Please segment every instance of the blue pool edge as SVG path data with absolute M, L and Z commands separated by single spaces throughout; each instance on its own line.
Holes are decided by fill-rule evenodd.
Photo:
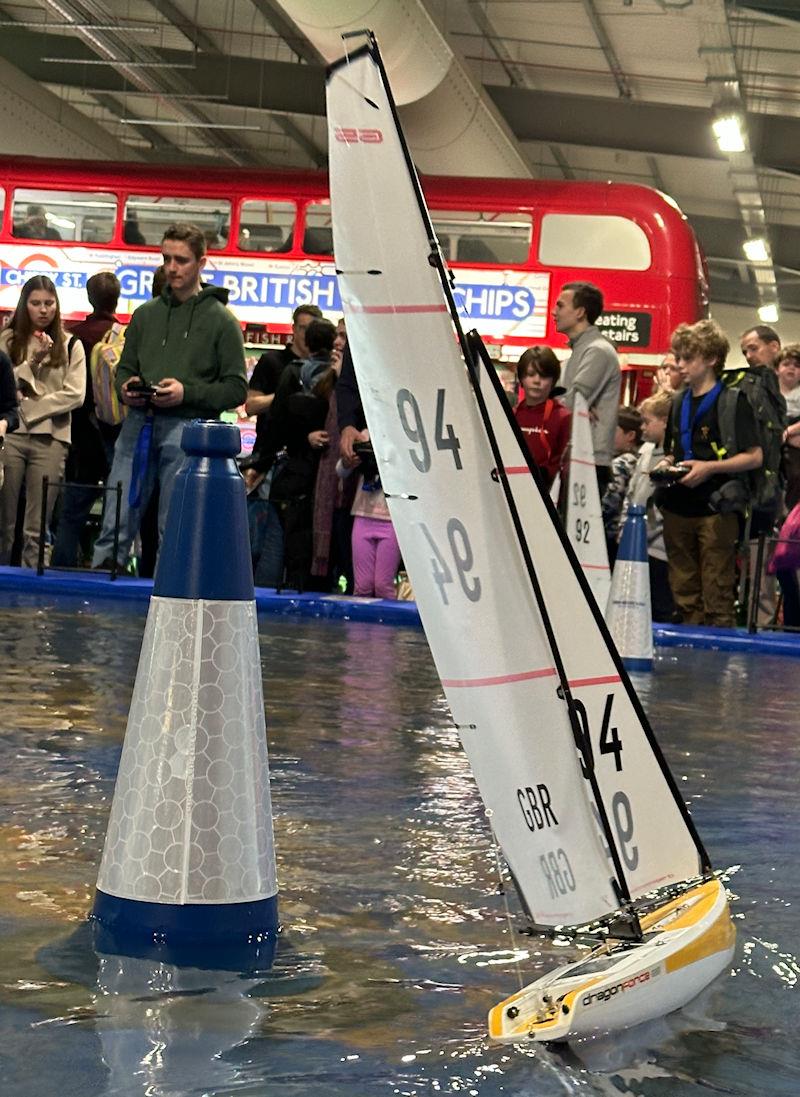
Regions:
M 421 627 L 416 603 L 408 601 L 394 601 L 347 596 L 272 590 L 256 587 L 255 596 L 258 612 L 305 618 L 329 619 Z M 41 576 L 29 569 L 0 566 L 0 591 L 48 597 L 62 595 L 146 603 L 152 594 L 153 580 L 121 577 L 112 581 L 107 573 L 49 570 Z M 767 631 L 751 634 L 745 630 L 666 624 L 653 624 L 654 643 L 661 648 L 677 647 L 732 652 L 767 654 L 800 658 L 800 635 Z

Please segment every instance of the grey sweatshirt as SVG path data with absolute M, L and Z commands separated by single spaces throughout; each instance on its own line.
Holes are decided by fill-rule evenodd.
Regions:
M 593 325 L 570 342 L 572 353 L 565 366 L 561 381 L 567 391 L 562 401 L 572 409 L 576 390 L 580 392 L 593 412 L 592 433 L 596 465 L 610 466 L 614 455 L 614 444 L 620 398 L 620 386 L 621 378 L 619 360 L 615 348 Z

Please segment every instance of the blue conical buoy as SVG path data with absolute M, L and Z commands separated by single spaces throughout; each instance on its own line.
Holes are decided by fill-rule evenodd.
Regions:
M 187 423 L 181 441 L 187 457 L 176 479 L 145 630 L 92 914 L 97 951 L 153 959 L 184 966 L 244 971 L 267 968 L 273 957 L 278 929 L 277 890 L 261 670 L 244 485 L 234 459 L 241 445 L 237 427 L 216 422 Z
M 647 531 L 644 505 L 630 504 L 613 573 L 611 590 L 606 618 L 609 629 L 626 669 L 637 671 L 651 671 L 653 663 L 652 620 L 649 569 L 647 555 Z

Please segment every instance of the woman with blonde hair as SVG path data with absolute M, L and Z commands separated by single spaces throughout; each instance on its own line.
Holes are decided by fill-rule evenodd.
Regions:
M 83 404 L 86 382 L 85 351 L 79 339 L 67 335 L 61 324 L 60 308 L 54 283 L 47 276 L 34 276 L 24 284 L 17 307 L 7 326 L 0 334 L 0 350 L 10 356 L 19 397 L 19 427 L 6 440 L 3 452 L 4 481 L 0 497 L 0 563 L 9 564 L 13 546 L 19 497 L 24 483 L 26 498 L 23 532 L 22 565 L 37 567 L 42 509 L 42 477 L 54 482 L 62 478 L 71 435 L 71 411 Z M 47 497 L 46 522 L 50 521 L 56 493 L 50 490 Z

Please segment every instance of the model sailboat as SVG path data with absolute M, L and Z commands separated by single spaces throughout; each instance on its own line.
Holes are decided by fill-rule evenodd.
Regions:
M 600 495 L 597 478 L 590 415 L 585 399 L 581 393 L 576 393 L 573 410 L 568 468 L 565 525 L 567 535 L 601 613 L 606 614 L 611 586 L 611 575 L 602 516 Z
M 664 1014 L 688 1002 L 729 964 L 734 935 L 726 900 L 620 661 L 552 504 L 526 456 L 527 451 L 479 338 L 461 332 L 449 280 L 399 124 L 376 43 L 369 35 L 364 45 L 330 68 L 328 83 L 332 217 L 337 273 L 359 385 L 383 484 L 435 663 L 494 830 L 533 928 L 552 935 L 573 930 L 598 942 L 589 957 L 550 973 L 491 1010 L 488 1025 L 493 1040 L 559 1039 L 618 1028 Z

